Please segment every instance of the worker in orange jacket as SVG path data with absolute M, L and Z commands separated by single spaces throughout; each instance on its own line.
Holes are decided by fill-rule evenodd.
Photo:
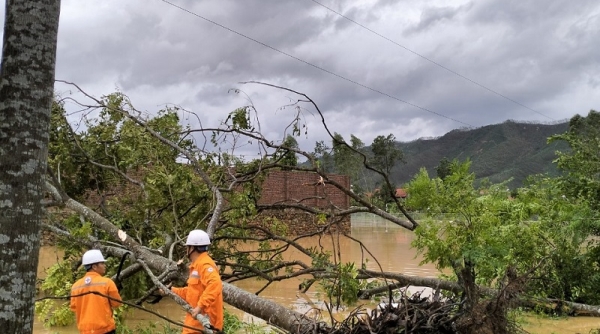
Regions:
M 84 277 L 74 283 L 71 290 L 70 307 L 76 316 L 77 327 L 81 334 L 115 334 L 116 328 L 112 310 L 120 305 L 121 298 L 115 283 L 110 279 L 103 276 L 106 272 L 105 260 L 100 250 L 93 249 L 86 252 L 82 258 L 82 263 L 87 271 Z M 103 295 L 94 294 L 88 292 L 97 292 Z M 110 299 L 104 296 L 109 296 L 114 299 Z
M 195 319 L 196 315 L 200 314 L 208 316 L 212 328 L 208 329 L 219 331 L 223 330 L 223 304 L 222 283 L 217 266 L 207 252 L 210 243 L 210 239 L 207 233 L 201 230 L 192 230 L 189 234 L 186 241 L 186 250 L 188 258 L 193 262 L 189 265 L 190 272 L 186 287 L 179 288 L 173 287 L 171 290 L 186 301 L 193 309 L 192 313 L 187 313 L 184 323 L 185 325 L 197 328 L 204 328 L 200 322 Z M 187 328 L 183 328 L 183 334 L 201 333 Z

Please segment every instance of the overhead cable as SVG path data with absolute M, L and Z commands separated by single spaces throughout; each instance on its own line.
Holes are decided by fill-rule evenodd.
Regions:
M 366 85 L 326 69 L 278 49 L 267 44 L 214 21 L 173 3 L 167 0 L 161 0 L 161 1 L 187 13 L 197 17 L 231 32 L 254 42 L 279 53 L 303 63 L 341 79 L 390 98 L 397 101 L 404 103 L 416 108 L 436 115 L 473 128 L 473 125 L 467 123 L 420 106 L 379 90 Z
M 329 7 L 315 0 L 309 0 L 336 14 L 345 19 L 382 38 L 431 63 L 443 69 L 468 81 L 490 92 L 516 104 L 522 107 L 547 118 L 553 120 L 557 120 L 531 108 L 486 86 L 455 71 L 423 55 L 416 52 L 401 44 L 379 33 L 356 21 Z

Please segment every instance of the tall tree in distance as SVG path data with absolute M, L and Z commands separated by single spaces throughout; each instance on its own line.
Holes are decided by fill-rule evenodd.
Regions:
M 314 156 L 317 160 L 318 158 L 320 169 L 325 173 L 332 173 L 334 169 L 332 156 L 331 152 L 331 148 L 327 146 L 323 140 L 315 141 Z
M 567 132 L 551 137 L 550 142 L 561 140 L 565 141 L 569 144 L 570 150 L 563 152 L 558 152 L 558 159 L 556 160 L 558 168 L 565 172 L 561 177 L 561 183 L 565 195 L 573 198 L 577 198 L 587 201 L 592 208 L 596 210 L 600 210 L 600 112 L 591 110 L 587 116 L 575 115 L 570 120 Z
M 288 167 L 297 167 L 298 161 L 295 150 L 299 149 L 298 148 L 298 142 L 293 136 L 288 134 L 282 143 L 282 147 L 278 149 L 275 155 L 275 159 L 281 164 L 285 166 L 284 169 L 288 169 Z
M 379 135 L 373 141 L 371 148 L 373 155 L 371 163 L 376 168 L 382 171 L 389 178 L 391 171 L 397 162 L 403 162 L 403 153 L 396 145 L 396 138 L 392 133 L 387 136 Z M 395 195 L 395 185 L 385 181 L 382 184 L 381 189 L 378 196 L 381 198 L 384 203 L 393 202 Z
M 443 180 L 449 175 L 452 173 L 452 162 L 445 157 L 440 160 L 440 161 L 439 165 L 435 168 L 437 175 L 437 177 Z
M 379 135 L 373 141 L 371 148 L 373 153 L 372 164 L 377 168 L 385 172 L 389 176 L 394 165 L 398 162 L 403 161 L 403 153 L 400 149 L 396 147 L 396 138 L 392 133 L 387 136 Z
M 0 273 L 0 327 L 3 333 L 32 333 L 33 329 L 36 274 L 39 255 L 41 222 L 44 216 L 42 201 L 44 197 L 44 184 L 46 171 L 51 107 L 53 96 L 60 0 L 7 0 L 0 75 Z
M 364 143 L 357 137 L 351 134 L 350 143 L 349 145 L 352 149 L 342 143 L 344 143 L 343 136 L 335 132 L 332 141 L 333 153 L 333 157 L 337 173 L 347 175 L 350 177 L 350 181 L 355 191 L 360 191 L 357 189 L 364 188 L 359 183 L 359 177 L 364 168 L 363 165 L 363 161 L 361 156 L 352 150 L 353 149 L 360 152 L 364 150 Z

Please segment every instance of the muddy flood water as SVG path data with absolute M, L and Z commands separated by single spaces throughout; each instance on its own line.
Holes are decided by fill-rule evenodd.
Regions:
M 361 214 L 352 217 L 352 237 L 359 239 L 365 245 L 378 261 L 384 271 L 397 272 L 409 275 L 415 275 L 425 277 L 436 277 L 439 273 L 432 264 L 419 265 L 420 259 L 415 257 L 415 251 L 409 247 L 413 236 L 412 232 L 406 230 L 393 224 L 368 215 Z M 296 279 L 287 281 L 273 283 L 259 295 L 263 297 L 301 312 L 305 313 L 322 306 L 319 300 L 319 288 L 315 286 L 305 294 L 298 292 L 298 285 L 302 279 Z M 559 320 L 529 316 L 524 319 L 524 329 L 533 334 L 561 334 L 588 333 L 593 329 L 600 329 L 600 318 L 580 317 Z M 361 252 L 360 247 L 351 241 L 342 239 L 340 243 L 341 249 L 341 262 L 360 261 L 361 257 L 369 258 L 368 269 L 379 270 L 377 263 L 367 254 Z M 153 305 L 144 304 L 146 307 L 174 320 L 183 320 L 183 310 L 168 298 L 164 298 L 160 303 Z M 164 321 L 149 313 L 133 309 L 127 317 L 127 324 L 130 328 L 134 328 L 138 325 L 145 325 L 151 322 L 156 323 L 160 329 Z M 58 261 L 59 255 L 56 249 L 52 247 L 43 247 L 40 254 L 40 265 L 38 271 L 38 277 L 43 277 L 45 269 Z M 36 320 L 34 334 L 69 333 L 78 333 L 75 326 L 44 328 L 40 322 Z M 233 283 L 239 287 L 255 293 L 264 286 L 264 282 L 253 280 Z M 262 321 L 232 307 L 227 305 L 227 309 L 240 317 L 246 322 L 263 323 Z M 317 245 L 317 239 L 304 241 L 303 246 L 313 246 Z M 304 255 L 290 252 L 290 258 L 303 259 Z M 357 305 L 363 305 L 368 308 L 373 308 L 375 304 L 362 301 Z M 343 311 L 335 316 L 343 319 Z M 413 286 L 412 291 L 422 290 Z

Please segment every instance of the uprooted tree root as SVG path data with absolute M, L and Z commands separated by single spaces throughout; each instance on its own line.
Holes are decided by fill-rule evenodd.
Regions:
M 522 293 L 528 277 L 527 275 L 518 276 L 514 267 L 508 267 L 505 276 L 500 282 L 500 288 L 496 294 L 488 299 L 479 300 L 475 306 L 470 311 L 459 318 L 456 323 L 456 327 L 459 333 L 474 334 L 501 334 L 524 333 L 519 326 L 508 318 L 508 310 L 514 308 L 518 295 Z
M 502 333 L 524 333 L 517 325 L 506 319 L 505 313 L 497 308 L 506 305 L 498 305 L 498 300 L 502 298 L 483 301 L 470 313 L 464 313 L 461 307 L 461 303 L 448 299 L 441 300 L 434 298 L 422 297 L 420 292 L 410 296 L 402 295 L 398 303 L 381 304 L 375 309 L 369 312 L 363 308 L 354 309 L 345 320 L 335 323 L 326 333 L 339 334 L 368 334 L 383 333 L 444 334 L 489 333 L 493 334 Z
M 391 303 L 380 306 L 369 313 L 364 309 L 356 309 L 344 320 L 335 324 L 333 329 L 328 333 L 341 334 L 358 334 L 389 333 L 410 333 L 421 334 L 438 333 L 442 334 L 447 333 L 457 333 L 453 325 L 457 317 L 457 312 L 459 304 L 449 300 L 443 301 L 434 301 L 429 298 L 421 297 L 421 293 L 416 293 L 409 297 L 404 294 L 398 303 Z

